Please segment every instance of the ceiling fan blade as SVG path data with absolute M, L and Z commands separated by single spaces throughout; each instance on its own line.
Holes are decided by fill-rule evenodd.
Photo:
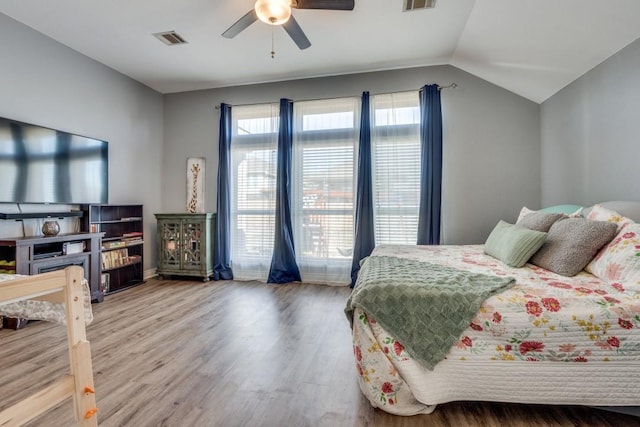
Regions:
M 256 21 L 259 19 L 255 11 L 255 9 L 251 9 L 248 13 L 243 16 L 224 32 L 222 34 L 223 37 L 231 39 L 247 28 Z
M 284 23 L 283 26 L 285 30 L 293 40 L 300 49 L 305 49 L 311 46 L 311 44 L 302 29 L 292 15 L 287 22 Z
M 299 9 L 314 9 L 337 10 L 354 10 L 354 0 L 292 0 L 292 7 Z

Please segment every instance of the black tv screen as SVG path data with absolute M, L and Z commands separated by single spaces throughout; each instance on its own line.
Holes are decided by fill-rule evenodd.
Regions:
M 70 204 L 108 203 L 108 142 L 4 118 L 0 118 L 0 203 L 35 203 Z

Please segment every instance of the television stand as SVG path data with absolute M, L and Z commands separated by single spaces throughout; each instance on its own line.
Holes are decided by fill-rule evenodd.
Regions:
M 52 251 L 54 252 L 49 252 L 34 254 L 33 257 L 34 260 L 42 259 L 46 258 L 55 257 L 62 255 L 63 255 L 62 251 Z
M 100 289 L 100 260 L 101 240 L 103 233 L 69 233 L 52 236 L 41 236 L 6 238 L 0 238 L 0 259 L 14 266 L 16 274 L 31 275 L 64 268 L 71 265 L 78 265 L 83 267 L 85 276 L 90 286 L 92 301 L 103 302 L 103 295 Z M 70 254 L 63 254 L 64 243 L 83 242 L 85 249 L 81 252 Z

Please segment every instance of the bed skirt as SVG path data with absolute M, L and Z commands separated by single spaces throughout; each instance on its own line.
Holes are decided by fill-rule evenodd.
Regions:
M 373 406 L 397 415 L 410 415 L 432 413 L 437 404 L 455 401 L 483 401 L 537 404 L 555 404 L 601 406 L 640 406 L 640 361 L 630 361 L 622 363 L 610 362 L 569 363 L 544 361 L 534 362 L 491 360 L 445 360 L 436 365 L 433 371 L 429 371 L 413 360 L 391 357 L 382 350 L 386 344 L 378 342 L 368 323 L 354 322 L 354 348 L 361 390 Z M 356 309 L 355 318 L 363 314 L 360 310 Z

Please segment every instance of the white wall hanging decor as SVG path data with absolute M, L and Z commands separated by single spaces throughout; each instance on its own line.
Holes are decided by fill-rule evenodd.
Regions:
M 188 158 L 187 163 L 187 213 L 204 213 L 204 191 L 205 169 L 205 158 Z

